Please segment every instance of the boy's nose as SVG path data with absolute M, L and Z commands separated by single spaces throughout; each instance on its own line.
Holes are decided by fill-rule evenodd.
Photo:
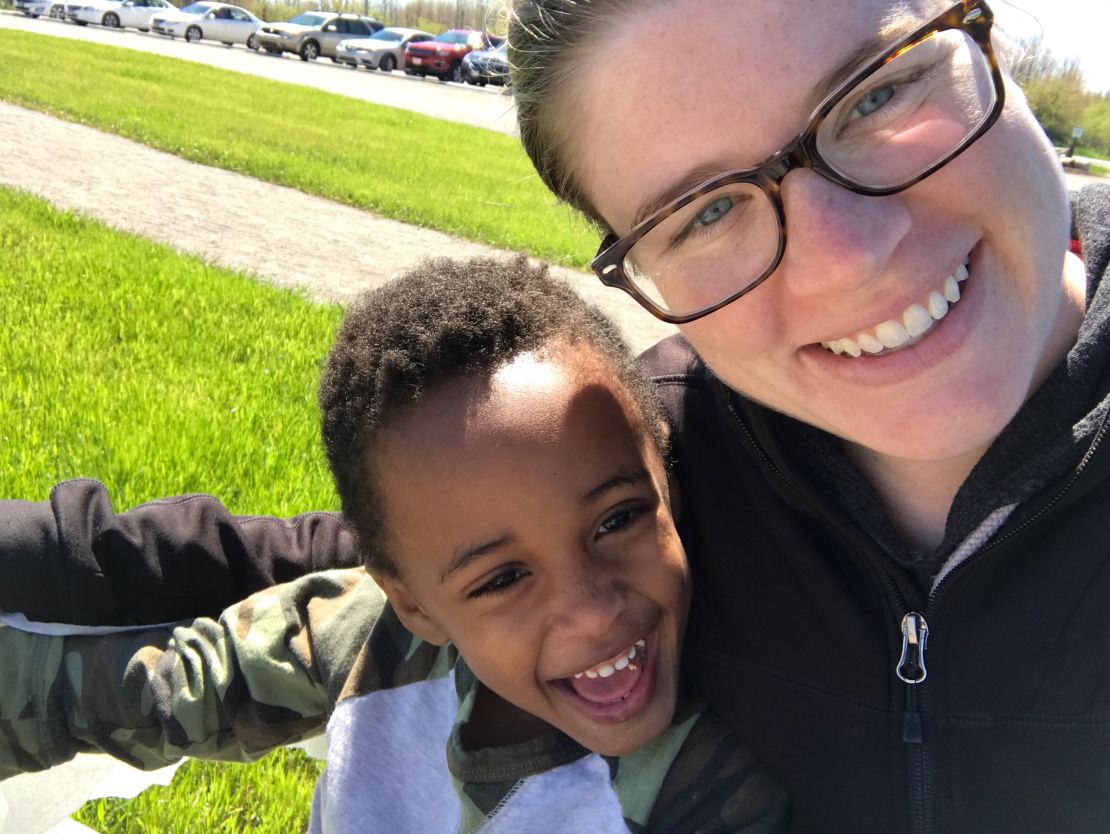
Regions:
M 588 568 L 567 585 L 565 593 L 560 595 L 558 617 L 562 630 L 571 636 L 586 637 L 595 637 L 609 633 L 625 608 L 625 594 L 622 585 L 613 578 L 603 575 L 600 569 L 593 571 Z
M 781 188 L 786 228 L 786 248 L 779 278 L 788 282 L 790 292 L 796 295 L 834 294 L 860 289 L 882 274 L 892 254 L 911 228 L 910 215 L 900 195 L 889 197 L 870 197 L 854 193 L 807 169 L 798 169 L 787 174 Z

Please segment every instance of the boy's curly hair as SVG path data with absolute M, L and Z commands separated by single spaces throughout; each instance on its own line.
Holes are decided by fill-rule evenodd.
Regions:
M 587 345 L 611 365 L 615 377 L 637 404 L 646 430 L 651 432 L 661 456 L 665 456 L 666 434 L 661 409 L 651 387 L 639 373 L 634 356 L 614 324 L 567 285 L 549 276 L 546 265 L 532 265 L 524 255 L 509 259 L 477 258 L 469 260 L 433 259 L 380 288 L 364 293 L 347 312 L 326 362 L 319 391 L 324 446 L 346 518 L 356 531 L 367 567 L 393 577 L 398 572 L 386 551 L 381 497 L 372 475 L 375 438 L 395 417 L 441 383 L 472 373 L 492 373 L 517 356 L 556 343 Z

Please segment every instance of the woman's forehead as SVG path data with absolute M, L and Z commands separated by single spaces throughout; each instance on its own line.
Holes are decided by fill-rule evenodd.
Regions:
M 722 171 L 756 165 L 794 136 L 817 103 L 868 58 L 952 4 L 945 1 L 827 0 L 823 2 L 743 0 L 722 4 L 713 0 L 683 0 L 648 5 L 612 24 L 592 47 L 591 55 L 568 100 L 577 129 L 568 157 L 578 183 L 613 227 L 626 230 L 649 193 L 681 180 L 700 181 Z M 639 198 L 633 206 L 615 188 L 634 179 Z M 683 55 L 682 60 L 644 62 L 645 54 Z

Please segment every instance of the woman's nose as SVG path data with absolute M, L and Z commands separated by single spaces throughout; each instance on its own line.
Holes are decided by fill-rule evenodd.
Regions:
M 780 270 L 791 291 L 797 295 L 835 294 L 863 287 L 883 273 L 893 253 L 912 226 L 910 216 L 899 194 L 892 197 L 871 197 L 857 194 L 807 169 L 800 169 L 789 172 L 782 183 L 781 190 L 785 220 L 786 248 Z

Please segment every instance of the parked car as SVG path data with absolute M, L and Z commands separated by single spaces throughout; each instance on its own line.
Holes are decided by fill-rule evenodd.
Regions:
M 336 61 L 356 67 L 363 66 L 370 70 L 379 69 L 388 73 L 404 63 L 404 47 L 410 43 L 432 40 L 434 35 L 420 30 L 398 27 L 387 27 L 366 38 L 349 39 L 341 41 L 336 48 Z
M 175 6 L 164 0 L 108 0 L 86 0 L 84 5 L 77 7 L 73 20 L 80 24 L 94 23 L 110 28 L 136 28 L 147 32 L 150 28 L 150 18 L 156 14 L 177 10 Z
M 351 38 L 366 38 L 383 29 L 383 24 L 375 19 L 356 15 L 322 11 L 303 12 L 287 22 L 264 23 L 258 35 L 260 48 L 272 53 L 292 52 L 305 61 L 311 61 L 321 56 L 336 60 L 336 49 L 341 41 Z
M 474 85 L 484 86 L 488 83 L 505 86 L 509 84 L 509 65 L 507 51 L 507 43 L 503 43 L 490 49 L 475 50 L 464 56 L 462 60 L 462 71 L 464 80 L 468 83 Z
M 251 49 L 258 49 L 257 32 L 263 22 L 248 11 L 240 7 L 217 2 L 196 2 L 177 11 L 172 10 L 154 15 L 150 20 L 150 27 L 153 32 L 171 37 L 183 36 L 189 43 L 205 39 L 218 40 L 228 46 L 240 42 Z
M 41 16 L 47 16 L 58 19 L 64 19 L 65 13 L 65 4 L 59 0 L 15 0 L 14 7 L 18 11 L 35 19 Z
M 452 29 L 441 34 L 432 40 L 409 44 L 405 47 L 404 58 L 404 68 L 407 75 L 433 75 L 441 79 L 459 82 L 463 81 L 462 68 L 462 60 L 465 55 L 476 49 L 486 48 L 501 42 L 477 30 L 465 29 Z
M 100 14 L 93 15 L 97 10 L 90 6 L 88 0 L 79 0 L 78 2 L 66 3 L 64 7 L 64 17 L 66 21 L 74 23 L 79 26 L 87 26 L 89 22 L 100 22 Z M 105 8 L 117 6 L 123 0 L 104 0 Z

